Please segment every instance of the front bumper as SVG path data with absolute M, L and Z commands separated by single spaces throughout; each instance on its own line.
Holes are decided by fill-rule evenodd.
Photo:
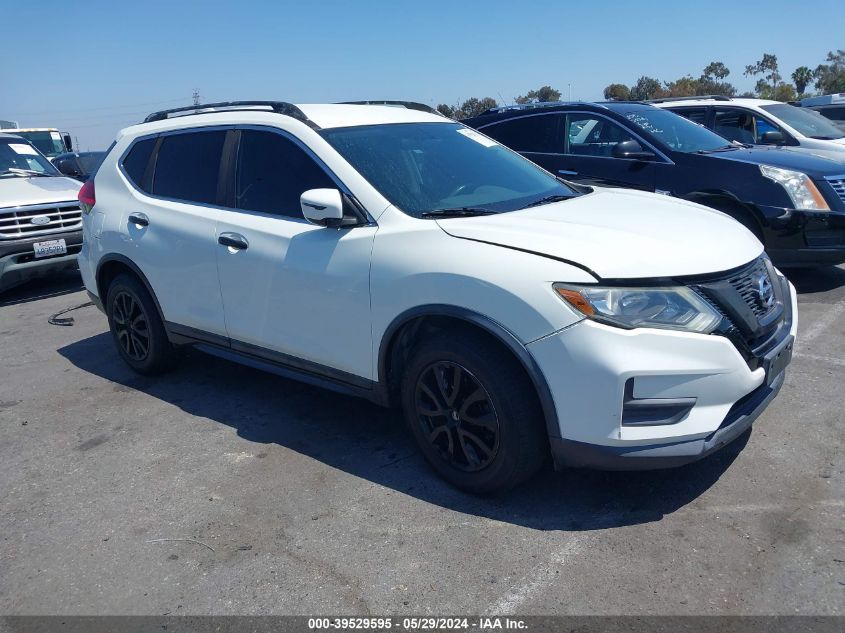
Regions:
M 744 433 L 775 397 L 784 381 L 783 362 L 787 360 L 797 331 L 796 296 L 790 284 L 792 324 L 754 370 L 727 337 L 654 329 L 625 330 L 585 321 L 527 345 L 550 386 L 560 426 L 558 436 L 549 437 L 556 466 L 595 467 L 605 469 L 634 469 L 674 467 L 702 458 Z M 667 416 L 649 421 L 631 414 L 630 403 L 666 403 Z M 768 377 L 766 368 L 770 366 L 775 368 Z
M 763 213 L 768 217 L 769 227 L 765 234 L 766 250 L 777 267 L 809 267 L 827 265 L 837 265 L 845 262 L 845 213 L 838 211 L 823 212 L 788 210 L 764 206 Z
M 49 275 L 59 271 L 77 268 L 77 256 L 82 246 L 82 232 L 77 230 L 72 232 L 50 234 L 37 237 L 17 240 L 0 240 L 0 292 L 8 289 L 32 279 Z M 40 241 L 65 239 L 68 254 L 38 259 L 35 258 L 33 244 Z

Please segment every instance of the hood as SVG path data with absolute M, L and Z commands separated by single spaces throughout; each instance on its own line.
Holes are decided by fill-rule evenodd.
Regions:
M 801 153 L 807 154 L 821 158 L 831 160 L 839 163 L 840 167 L 840 173 L 845 172 L 845 144 L 841 145 L 809 146 L 802 146 L 799 148 L 788 148 L 787 151 L 797 151 Z M 838 139 L 837 141 L 824 141 L 824 143 L 839 143 Z
M 78 192 L 82 185 L 79 181 L 66 177 L 52 176 L 50 177 L 7 177 L 0 179 L 0 208 L 12 207 L 28 205 L 57 203 L 62 202 L 76 201 Z
M 747 263 L 761 254 L 763 247 L 754 236 L 737 222 L 720 212 L 692 203 L 656 194 L 619 189 L 597 189 L 592 193 L 569 200 L 528 209 L 495 215 L 436 220 L 441 228 L 449 235 L 513 248 L 567 261 L 588 269 L 601 278 L 608 279 L 672 277 L 713 273 L 731 269 Z
M 787 147 L 776 147 L 758 146 L 750 148 L 740 148 L 728 151 L 705 154 L 710 157 L 719 157 L 724 159 L 756 164 L 764 164 L 802 172 L 812 177 L 822 177 L 834 175 L 841 175 L 845 169 L 845 155 L 841 158 L 832 158 L 835 150 L 831 150 L 831 156 L 820 156 L 816 150 Z

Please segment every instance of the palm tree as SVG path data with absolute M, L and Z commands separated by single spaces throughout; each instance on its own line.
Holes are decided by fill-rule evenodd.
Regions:
M 794 71 L 791 76 L 794 82 L 799 95 L 804 94 L 806 88 L 813 79 L 813 73 L 807 66 L 801 66 Z

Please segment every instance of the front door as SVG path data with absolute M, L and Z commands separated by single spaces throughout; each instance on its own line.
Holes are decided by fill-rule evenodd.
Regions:
M 592 185 L 633 188 L 651 191 L 655 191 L 655 168 L 653 162 L 644 160 L 633 160 L 613 157 L 613 149 L 618 143 L 629 140 L 640 141 L 620 125 L 602 116 L 590 113 L 569 113 L 566 117 L 564 133 L 564 153 L 556 157 L 556 173 L 564 178 L 588 185 Z
M 327 373 L 347 382 L 373 377 L 369 280 L 370 255 L 377 226 L 366 226 L 338 229 L 315 226 L 302 217 L 299 198 L 304 191 L 316 188 L 339 188 L 339 184 L 313 155 L 281 131 L 246 129 L 240 131 L 240 141 L 235 167 L 233 209 L 221 210 L 217 227 L 217 260 L 227 331 L 233 348 L 308 370 Z

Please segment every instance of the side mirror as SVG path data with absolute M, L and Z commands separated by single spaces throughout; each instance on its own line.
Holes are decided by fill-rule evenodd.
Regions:
M 62 133 L 63 142 L 64 142 L 66 149 L 65 151 L 69 152 L 73 151 L 73 147 L 71 138 L 70 134 L 66 133 Z
M 310 223 L 330 227 L 339 227 L 343 222 L 344 215 L 343 210 L 343 201 L 341 193 L 338 189 L 323 188 L 308 190 L 301 194 L 300 202 L 303 215 Z
M 784 143 L 785 139 L 783 135 L 780 131 L 772 130 L 766 132 L 762 135 L 761 142 L 762 144 L 771 145 L 779 145 Z
M 612 157 L 631 160 L 648 160 L 656 156 L 653 152 L 645 150 L 638 141 L 631 139 L 619 143 L 615 145 L 612 151 Z

